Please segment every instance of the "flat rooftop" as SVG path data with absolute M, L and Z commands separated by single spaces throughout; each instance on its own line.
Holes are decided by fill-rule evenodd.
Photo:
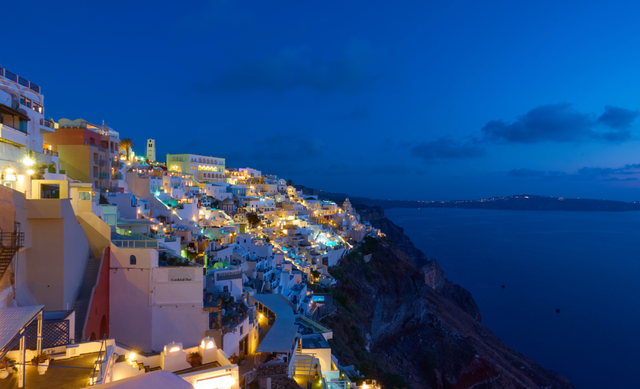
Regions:
M 39 375 L 37 371 L 37 367 L 30 365 L 26 366 L 25 388 L 36 389 L 65 388 L 84 388 L 88 386 L 89 382 L 98 353 L 90 353 L 75 358 L 60 360 L 51 360 L 49 367 L 44 375 Z M 0 381 L 0 388 L 18 388 L 18 374 L 14 372 L 5 380 Z
M 302 349 L 313 349 L 326 348 L 330 348 L 330 346 L 322 335 L 312 335 L 310 336 L 306 336 L 301 339 L 302 343 Z

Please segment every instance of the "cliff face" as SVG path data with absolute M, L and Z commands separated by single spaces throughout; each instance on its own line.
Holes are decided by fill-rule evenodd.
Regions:
M 333 292 L 338 312 L 323 321 L 334 331 L 333 348 L 342 365 L 354 364 L 364 374 L 378 379 L 388 388 L 398 387 L 455 389 L 478 388 L 573 388 L 570 382 L 558 374 L 544 369 L 504 344 L 480 323 L 480 312 L 469 292 L 447 280 L 443 271 L 435 260 L 428 261 L 424 254 L 417 250 L 399 227 L 386 218 L 380 208 L 359 206 L 357 210 L 364 220 L 368 220 L 386 234 L 387 238 L 379 240 L 368 239 L 357 252 L 352 252 L 336 267 L 330 270 L 339 282 Z M 365 263 L 363 256 L 372 253 L 372 261 Z

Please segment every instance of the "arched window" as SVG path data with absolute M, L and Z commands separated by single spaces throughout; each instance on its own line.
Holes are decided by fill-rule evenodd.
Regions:
M 136 259 L 135 255 L 131 255 L 130 258 L 130 265 L 136 265 L 137 261 L 137 257 Z

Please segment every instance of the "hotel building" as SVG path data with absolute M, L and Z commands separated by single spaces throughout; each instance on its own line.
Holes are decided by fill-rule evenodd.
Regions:
M 199 155 L 191 154 L 167 154 L 167 158 L 166 162 L 168 170 L 190 174 L 198 181 L 217 182 L 226 182 L 225 175 L 225 159 L 223 158 Z

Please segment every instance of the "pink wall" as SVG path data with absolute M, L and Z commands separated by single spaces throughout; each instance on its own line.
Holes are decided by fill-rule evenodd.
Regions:
M 89 310 L 83 338 L 85 339 L 95 333 L 95 339 L 103 339 L 103 337 L 109 338 L 109 283 L 110 273 L 109 269 L 110 263 L 110 247 L 107 245 L 103 253 L 102 263 L 97 283 L 95 287 L 93 296 Z

